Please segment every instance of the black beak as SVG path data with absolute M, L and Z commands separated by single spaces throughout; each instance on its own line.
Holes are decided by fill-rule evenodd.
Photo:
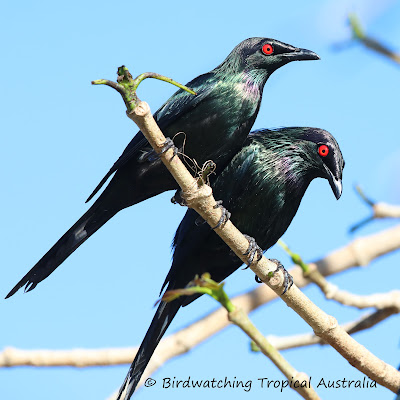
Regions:
M 341 197 L 342 191 L 342 180 L 338 180 L 334 178 L 330 183 L 332 189 L 337 200 Z
M 325 166 L 326 170 L 328 174 L 328 180 L 330 184 L 332 190 L 337 200 L 341 197 L 342 191 L 342 181 L 340 178 L 336 178 L 329 169 Z
M 319 60 L 320 58 L 317 54 L 311 51 L 306 49 L 297 48 L 292 52 L 283 54 L 283 55 L 288 61 L 314 60 Z

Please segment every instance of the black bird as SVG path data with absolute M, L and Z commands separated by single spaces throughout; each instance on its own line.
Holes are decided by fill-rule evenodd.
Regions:
M 232 214 L 231 219 L 238 229 L 254 238 L 264 251 L 274 245 L 287 229 L 296 213 L 307 188 L 313 179 L 319 177 L 327 179 L 337 199 L 341 196 L 344 161 L 338 144 L 332 135 L 325 130 L 314 128 L 295 127 L 276 130 L 262 130 L 251 133 L 240 151 L 216 179 L 213 185 L 214 196 L 222 200 Z M 178 227 L 173 243 L 174 249 L 172 266 L 164 282 L 162 290 L 167 286 L 167 290 L 183 288 L 196 276 L 208 272 L 213 280 L 220 282 L 240 267 L 242 262 L 207 224 L 199 224 L 199 216 L 194 210 L 189 209 Z M 169 303 L 161 302 L 124 382 L 120 390 L 120 395 L 127 386 L 125 399 L 129 399 L 136 387 L 155 349 L 180 307 L 187 305 L 200 296 L 191 296 L 181 297 Z
M 179 132 L 185 132 L 176 138 L 175 145 L 189 157 L 197 161 L 200 166 L 207 160 L 212 159 L 220 172 L 239 150 L 251 129 L 259 110 L 264 86 L 268 78 L 275 70 L 292 61 L 301 60 L 315 60 L 320 58 L 310 50 L 300 49 L 273 39 L 263 38 L 249 38 L 237 45 L 222 64 L 210 72 L 199 76 L 186 85 L 198 94 L 192 95 L 182 90 L 178 91 L 153 115 L 166 137 L 172 138 Z M 112 174 L 116 173 L 104 191 L 90 208 L 58 241 L 17 284 L 5 298 L 12 296 L 17 290 L 25 285 L 25 292 L 35 288 L 37 284 L 46 278 L 73 252 L 85 241 L 119 211 L 168 190 L 178 189 L 177 184 L 160 160 L 155 158 L 151 148 L 140 131 L 132 140 L 119 158 L 89 197 L 87 202 L 96 194 Z

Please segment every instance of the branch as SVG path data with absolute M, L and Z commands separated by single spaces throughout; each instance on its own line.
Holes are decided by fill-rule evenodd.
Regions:
M 3 367 L 29 366 L 40 367 L 68 366 L 81 368 L 85 367 L 104 366 L 127 364 L 131 362 L 139 347 L 123 348 L 95 349 L 50 350 L 41 349 L 35 350 L 23 350 L 10 347 L 6 347 L 0 354 L 0 366 Z
M 84 349 L 70 350 L 23 350 L 11 348 L 6 348 L 0 354 L 0 367 L 29 366 L 41 367 L 56 366 L 90 367 L 103 365 L 130 364 L 139 347 L 125 348 L 93 350 Z M 333 251 L 327 256 L 309 265 L 318 267 L 319 271 L 326 276 L 342 272 L 350 268 L 365 265 L 376 258 L 400 248 L 400 225 L 377 233 L 356 239 L 344 247 Z M 162 340 L 155 352 L 143 376 L 142 382 L 167 361 L 172 358 L 186 353 L 196 346 L 222 330 L 229 325 L 229 321 L 224 317 L 225 313 L 223 309 L 218 309 L 194 323 Z M 275 299 L 277 295 L 273 292 L 260 285 L 255 289 L 245 294 L 237 296 L 232 299 L 233 303 L 248 313 Z M 289 271 L 299 287 L 304 287 L 311 282 L 302 276 L 300 268 L 294 268 Z
M 163 152 L 166 140 L 151 114 L 148 104 L 144 102 L 139 102 L 136 108 L 126 115 L 135 122 L 151 145 L 180 186 L 182 193 L 181 195 L 188 207 L 193 209 L 212 227 L 217 227 L 220 223 L 222 213 L 220 209 L 214 207 L 216 202 L 212 194 L 212 190 L 208 185 L 204 184 L 199 185 L 199 181 L 196 180 L 187 169 L 179 157 L 175 157 L 173 148 Z M 248 258 L 245 254 L 248 248 L 248 241 L 242 233 L 229 220 L 214 230 L 244 263 L 248 264 Z M 264 282 L 268 282 L 271 288 L 281 293 L 284 280 L 282 272 L 277 276 L 273 277 L 277 265 L 264 257 L 256 264 L 253 263 L 250 267 L 259 277 Z
M 353 37 L 362 43 L 366 47 L 390 59 L 396 63 L 400 65 L 400 54 L 396 53 L 383 44 L 377 40 L 366 35 L 357 16 L 354 14 L 350 14 L 348 18 L 352 31 Z
M 319 337 L 311 333 L 306 334 L 301 334 L 283 337 L 272 335 L 265 336 L 270 342 L 270 343 L 279 350 L 284 350 L 288 349 L 308 346 L 316 344 L 324 345 L 328 344 Z M 385 308 L 366 315 L 357 320 L 341 325 L 342 328 L 349 334 L 353 334 L 370 328 L 393 315 L 394 315 L 400 312 L 397 308 Z M 258 351 L 258 349 L 252 347 L 253 351 Z
M 87 349 L 65 350 L 22 350 L 9 347 L 4 349 L 0 356 L 0 366 L 5 367 L 25 366 L 46 367 L 63 366 L 82 367 L 105 366 L 125 364 L 129 364 L 136 354 L 138 347 L 126 348 L 95 349 L 91 350 Z M 202 319 L 194 324 L 162 340 L 146 371 L 142 382 L 168 360 L 178 355 L 182 355 L 213 334 L 212 330 L 213 325 Z M 302 334 L 284 337 L 270 335 L 266 337 L 277 350 L 284 350 L 297 347 L 302 347 L 315 344 L 326 345 L 320 338 L 312 334 Z M 352 334 L 369 328 L 397 313 L 398 309 L 388 308 L 376 311 L 363 317 L 358 320 L 342 325 L 343 329 Z M 233 299 L 234 304 L 243 303 L 243 296 L 239 296 Z M 225 311 L 221 308 L 217 311 L 218 315 L 216 321 L 220 320 L 220 315 Z
M 219 302 L 228 312 L 228 319 L 246 333 L 256 344 L 261 352 L 268 357 L 285 376 L 289 380 L 293 381 L 304 382 L 309 382 L 310 378 L 304 373 L 299 373 L 279 352 L 276 348 L 274 348 L 255 326 L 243 310 L 235 306 L 229 298 L 223 288 L 224 283 L 218 283 L 210 279 L 209 274 L 203 274 L 200 278 L 196 278 L 184 289 L 180 289 L 168 291 L 164 294 L 162 300 L 167 301 L 171 301 L 183 295 L 202 294 L 207 294 Z M 290 387 L 295 390 L 305 399 L 311 400 L 313 399 L 318 400 L 319 397 L 311 386 L 305 387 Z
M 394 291 L 386 293 L 369 295 L 367 296 L 356 295 L 346 291 L 341 290 L 335 285 L 328 282 L 315 266 L 311 267 L 304 262 L 299 254 L 292 252 L 288 246 L 281 240 L 278 242 L 291 258 L 293 262 L 301 268 L 305 277 L 309 279 L 319 287 L 327 299 L 332 299 L 344 305 L 356 307 L 360 309 L 373 307 L 378 309 L 387 308 L 396 308 L 400 313 L 400 291 Z
M 330 283 L 320 274 L 318 270 L 312 269 L 307 276 L 321 289 L 327 299 L 332 299 L 343 305 L 352 306 L 361 309 L 372 307 L 378 309 L 389 308 L 393 308 L 397 309 L 397 312 L 400 312 L 400 291 L 397 290 L 386 293 L 380 293 L 369 295 L 357 295 L 340 289 L 335 285 Z
M 358 184 L 355 189 L 360 197 L 366 204 L 372 208 L 372 215 L 354 225 L 350 229 L 351 234 L 366 224 L 376 219 L 393 218 L 400 218 L 400 206 L 392 205 L 382 202 L 377 203 L 368 198 L 363 191 Z

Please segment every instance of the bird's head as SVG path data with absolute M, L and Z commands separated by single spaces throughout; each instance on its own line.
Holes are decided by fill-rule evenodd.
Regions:
M 261 70 L 265 72 L 269 75 L 279 68 L 288 63 L 293 61 L 310 60 L 318 60 L 319 56 L 315 53 L 309 50 L 298 48 L 274 39 L 256 37 L 247 39 L 238 44 L 233 50 L 222 64 L 217 68 L 228 68 L 232 70 L 241 71 L 248 71 Z
M 302 135 L 302 141 L 304 141 L 304 145 L 307 149 L 307 159 L 310 165 L 318 177 L 326 178 L 329 182 L 336 199 L 339 199 L 342 193 L 342 174 L 345 163 L 341 151 L 337 142 L 333 136 L 328 132 L 322 129 L 314 128 L 304 128 Z
M 289 192 L 299 190 L 304 193 L 310 182 L 315 178 L 320 177 L 328 180 L 336 198 L 339 199 L 342 192 L 342 174 L 345 162 L 338 144 L 334 137 L 328 132 L 322 129 L 305 127 L 291 127 L 272 130 L 261 130 L 250 133 L 249 141 L 255 140 L 261 142 L 269 155 L 260 161 L 265 169 L 265 176 L 273 183 L 279 180 L 289 187 Z

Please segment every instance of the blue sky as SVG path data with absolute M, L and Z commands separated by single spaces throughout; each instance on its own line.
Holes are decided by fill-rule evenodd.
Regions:
M 91 79 L 115 78 L 117 67 L 125 63 L 134 75 L 151 70 L 184 82 L 217 66 L 238 42 L 252 36 L 270 37 L 318 52 L 322 61 L 293 63 L 277 71 L 266 84 L 262 106 L 254 127 L 313 126 L 329 130 L 337 138 L 346 161 L 343 196 L 336 201 L 326 180 L 313 181 L 284 240 L 306 260 L 315 259 L 353 239 L 347 228 L 370 213 L 353 192 L 353 183 L 360 183 L 374 199 L 400 203 L 400 191 L 398 183 L 399 157 L 398 107 L 399 67 L 354 43 L 338 52 L 333 45 L 350 38 L 345 15 L 354 10 L 367 25 L 369 33 L 400 50 L 400 4 L 394 1 L 344 1 L 270 2 L 251 0 L 244 3 L 208 1 L 197 2 L 177 1 L 166 3 L 157 0 L 146 6 L 103 2 L 18 2 L 3 4 L 0 27 L 2 40 L 1 152 L 2 192 L 0 203 L 2 211 L 0 264 L 2 269 L 0 292 L 3 298 L 11 288 L 87 209 L 84 201 L 138 130 L 126 116 L 122 100 L 110 88 L 90 86 Z M 31 293 L 0 301 L 2 320 L 0 347 L 11 346 L 26 349 L 96 348 L 137 345 L 141 342 L 154 313 L 153 306 L 170 265 L 172 236 L 186 209 L 170 204 L 170 192 L 119 213 Z M 8 400 L 31 399 L 105 399 L 121 384 L 129 366 L 102 368 L 17 368 L 0 370 L 0 397 Z M 167 377 L 206 379 L 232 377 L 245 380 L 263 377 L 282 380 L 282 375 L 265 357 L 249 352 L 248 339 L 235 327 L 231 327 L 184 356 L 170 362 L 154 375 L 155 380 Z M 313 347 L 283 352 L 292 364 L 315 379 L 362 379 L 362 374 L 353 368 L 330 347 Z M 329 279 L 343 289 L 362 294 L 398 289 L 398 254 L 391 254 L 362 269 L 347 272 Z M 286 335 L 310 331 L 307 325 L 279 300 L 251 314 L 252 319 L 264 334 Z M 394 317 L 355 338 L 386 362 L 396 366 L 400 363 L 399 318 Z M 167 400 L 190 396 L 192 400 L 228 394 L 232 400 L 244 397 L 239 390 L 165 390 L 157 386 L 136 392 L 137 399 L 148 399 L 158 395 Z M 160 81 L 145 81 L 138 93 L 155 111 L 176 89 Z M 203 298 L 179 313 L 168 333 L 175 331 L 217 307 L 211 299 Z M 325 301 L 317 289 L 311 286 L 304 291 L 318 305 L 344 323 L 364 313 Z M 344 398 L 389 399 L 395 397 L 385 388 L 360 391 L 332 389 L 318 391 L 324 399 Z M 227 280 L 226 290 L 233 296 L 256 286 L 251 271 L 238 271 Z M 355 236 L 373 232 L 396 223 L 389 221 L 370 224 Z M 290 266 L 287 256 L 276 246 L 266 254 Z M 255 387 L 245 396 L 253 398 L 272 394 Z M 273 398 L 296 399 L 298 394 L 287 390 L 283 396 L 274 393 Z

